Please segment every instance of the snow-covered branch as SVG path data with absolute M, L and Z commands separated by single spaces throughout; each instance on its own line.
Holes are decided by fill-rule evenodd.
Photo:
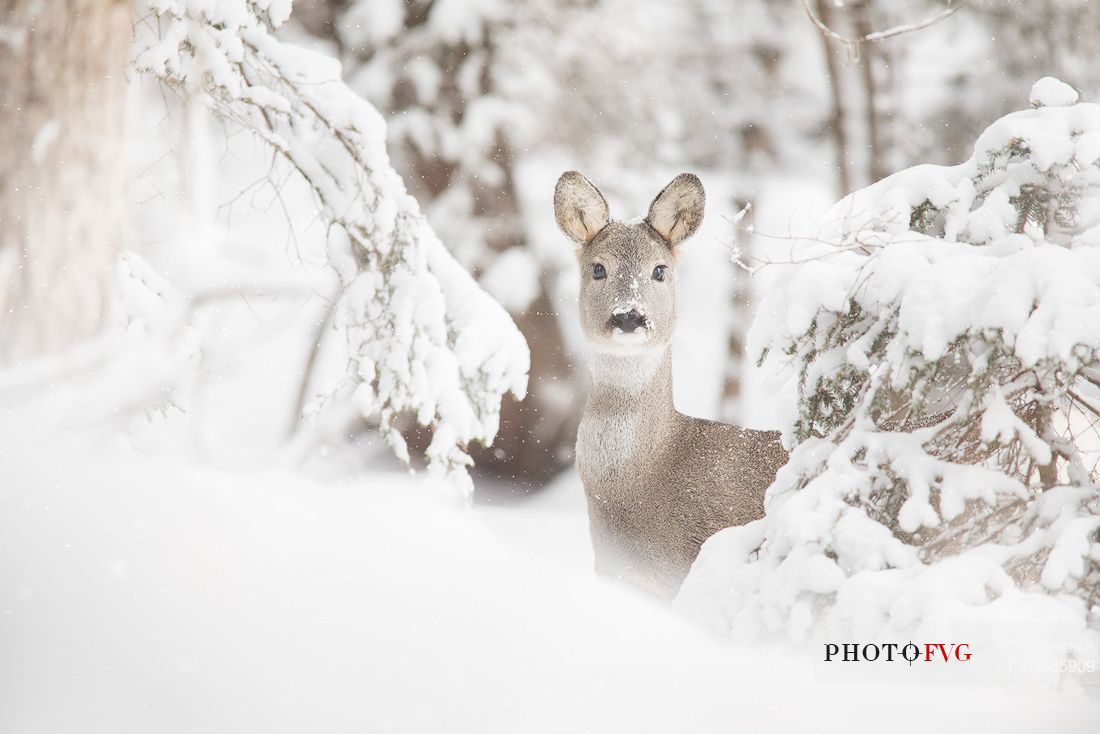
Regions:
M 1100 628 L 1100 429 L 1100 396 L 1094 374 L 1100 359 L 1100 105 L 1077 104 L 1074 89 L 1048 77 L 1033 87 L 1032 108 L 997 120 L 977 139 L 971 159 L 958 166 L 917 165 L 850 195 L 831 209 L 818 236 L 829 244 L 805 239 L 794 272 L 762 303 L 751 341 L 757 352 L 786 370 L 785 438 L 794 451 L 770 491 L 763 521 L 721 532 L 706 544 L 682 595 L 681 603 L 715 619 L 750 619 L 768 631 L 809 636 L 812 616 L 833 633 L 870 623 L 866 636 L 912 628 L 922 617 L 900 613 L 905 586 L 932 583 L 949 565 L 983 589 L 978 605 L 1011 589 L 1055 595 L 1092 628 Z M 851 245 L 869 241 L 877 246 L 863 251 Z M 877 605 L 870 616 L 857 600 Z
M 333 322 L 345 331 L 353 360 L 347 377 L 356 387 L 352 398 L 364 416 L 374 417 L 400 457 L 409 458 L 396 421 L 407 415 L 434 432 L 426 456 L 430 467 L 454 474 L 468 484 L 464 469 L 470 463 L 466 448 L 472 442 L 490 443 L 497 432 L 501 399 L 507 393 L 523 396 L 529 359 L 525 343 L 506 312 L 474 283 L 439 241 L 391 164 L 385 146 L 385 124 L 376 110 L 342 83 L 339 64 L 332 59 L 275 38 L 271 31 L 289 17 L 290 0 L 236 0 L 215 4 L 185 0 L 147 0 L 147 12 L 137 24 L 134 66 L 173 86 L 199 92 L 213 109 L 267 143 L 309 184 L 328 229 L 328 256 L 343 285 Z

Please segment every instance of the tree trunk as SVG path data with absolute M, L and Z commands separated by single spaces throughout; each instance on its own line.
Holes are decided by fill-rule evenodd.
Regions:
M 888 174 L 885 158 L 880 127 L 880 93 L 875 75 L 878 57 L 880 52 L 878 45 L 873 43 L 861 43 L 859 62 L 860 78 L 863 89 L 868 162 L 867 178 L 869 183 L 880 180 Z M 864 37 L 872 32 L 870 3 L 864 1 L 851 6 L 854 13 L 854 24 L 856 37 Z
M 122 201 L 121 147 L 125 104 L 125 76 L 131 32 L 130 4 L 122 0 L 0 0 L 0 15 L 4 26 L 0 41 L 0 364 L 12 363 L 65 348 L 97 334 L 104 321 L 106 284 L 118 247 Z
M 851 169 L 851 146 L 848 138 L 847 121 L 848 110 L 846 108 L 841 63 L 838 58 L 839 52 L 827 36 L 819 33 L 821 40 L 833 105 L 830 128 L 833 135 L 837 166 L 839 192 L 842 197 L 853 190 L 853 175 Z M 825 25 L 832 27 L 835 22 L 835 15 L 831 3 L 826 0 L 817 0 L 816 5 L 817 14 Z
M 738 267 L 733 267 L 733 280 L 730 293 L 731 320 L 727 341 L 727 359 L 723 385 L 720 416 L 723 421 L 741 425 L 744 420 L 743 392 L 744 366 L 748 330 L 752 320 L 752 285 L 750 272 Z M 747 233 L 741 237 L 746 257 L 751 260 L 752 254 L 753 235 Z

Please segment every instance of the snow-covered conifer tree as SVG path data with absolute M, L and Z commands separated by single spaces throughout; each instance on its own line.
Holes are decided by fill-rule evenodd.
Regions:
M 434 432 L 425 453 L 430 466 L 465 480 L 471 445 L 491 442 L 498 430 L 500 403 L 506 393 L 523 396 L 528 365 L 526 344 L 505 311 L 473 281 L 440 242 L 392 166 L 386 148 L 386 127 L 378 112 L 341 82 L 339 62 L 276 38 L 272 33 L 290 14 L 289 0 L 235 0 L 214 4 L 184 0 L 151 0 L 138 15 L 133 65 L 172 86 L 199 93 L 216 113 L 264 141 L 308 183 L 327 227 L 328 259 L 342 281 L 333 321 L 345 335 L 351 357 L 347 380 L 354 389 L 352 399 L 364 416 L 375 418 L 399 457 L 410 458 L 396 421 L 406 415 Z
M 764 520 L 724 531 L 707 542 L 680 601 L 728 629 L 731 620 L 799 638 L 824 630 L 874 636 L 907 630 L 956 603 L 980 605 L 1023 592 L 1049 595 L 1081 621 L 1100 628 L 1100 254 L 1100 105 L 1077 102 L 1077 92 L 1055 79 L 1045 77 L 1031 91 L 1032 109 L 1005 115 L 979 136 L 969 161 L 952 167 L 924 165 L 901 171 L 844 199 L 829 212 L 816 241 L 803 245 L 792 277 L 766 299 L 753 335 L 757 353 L 785 367 L 788 378 L 785 437 L 794 451 L 769 492 Z M 936 593 L 913 597 L 914 589 L 935 587 Z

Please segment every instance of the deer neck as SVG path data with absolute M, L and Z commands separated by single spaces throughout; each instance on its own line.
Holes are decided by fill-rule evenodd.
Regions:
M 589 361 L 591 385 L 578 434 L 577 457 L 582 476 L 621 471 L 625 468 L 641 466 L 657 453 L 653 447 L 665 445 L 665 436 L 674 429 L 676 411 L 673 402 L 671 349 L 667 346 L 663 349 L 629 356 L 594 353 Z

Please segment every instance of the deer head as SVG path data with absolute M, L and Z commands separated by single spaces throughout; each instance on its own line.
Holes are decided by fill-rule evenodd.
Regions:
M 675 321 L 675 250 L 678 244 L 695 232 L 703 218 L 705 197 L 701 182 L 695 174 L 683 173 L 676 177 L 653 200 L 645 219 L 627 223 L 611 220 L 607 202 L 597 188 L 580 173 L 572 171 L 563 174 L 557 182 L 554 198 L 555 217 L 561 230 L 578 245 L 577 254 L 580 267 L 580 312 L 582 329 L 592 347 L 597 351 L 627 354 L 662 348 L 670 342 Z

